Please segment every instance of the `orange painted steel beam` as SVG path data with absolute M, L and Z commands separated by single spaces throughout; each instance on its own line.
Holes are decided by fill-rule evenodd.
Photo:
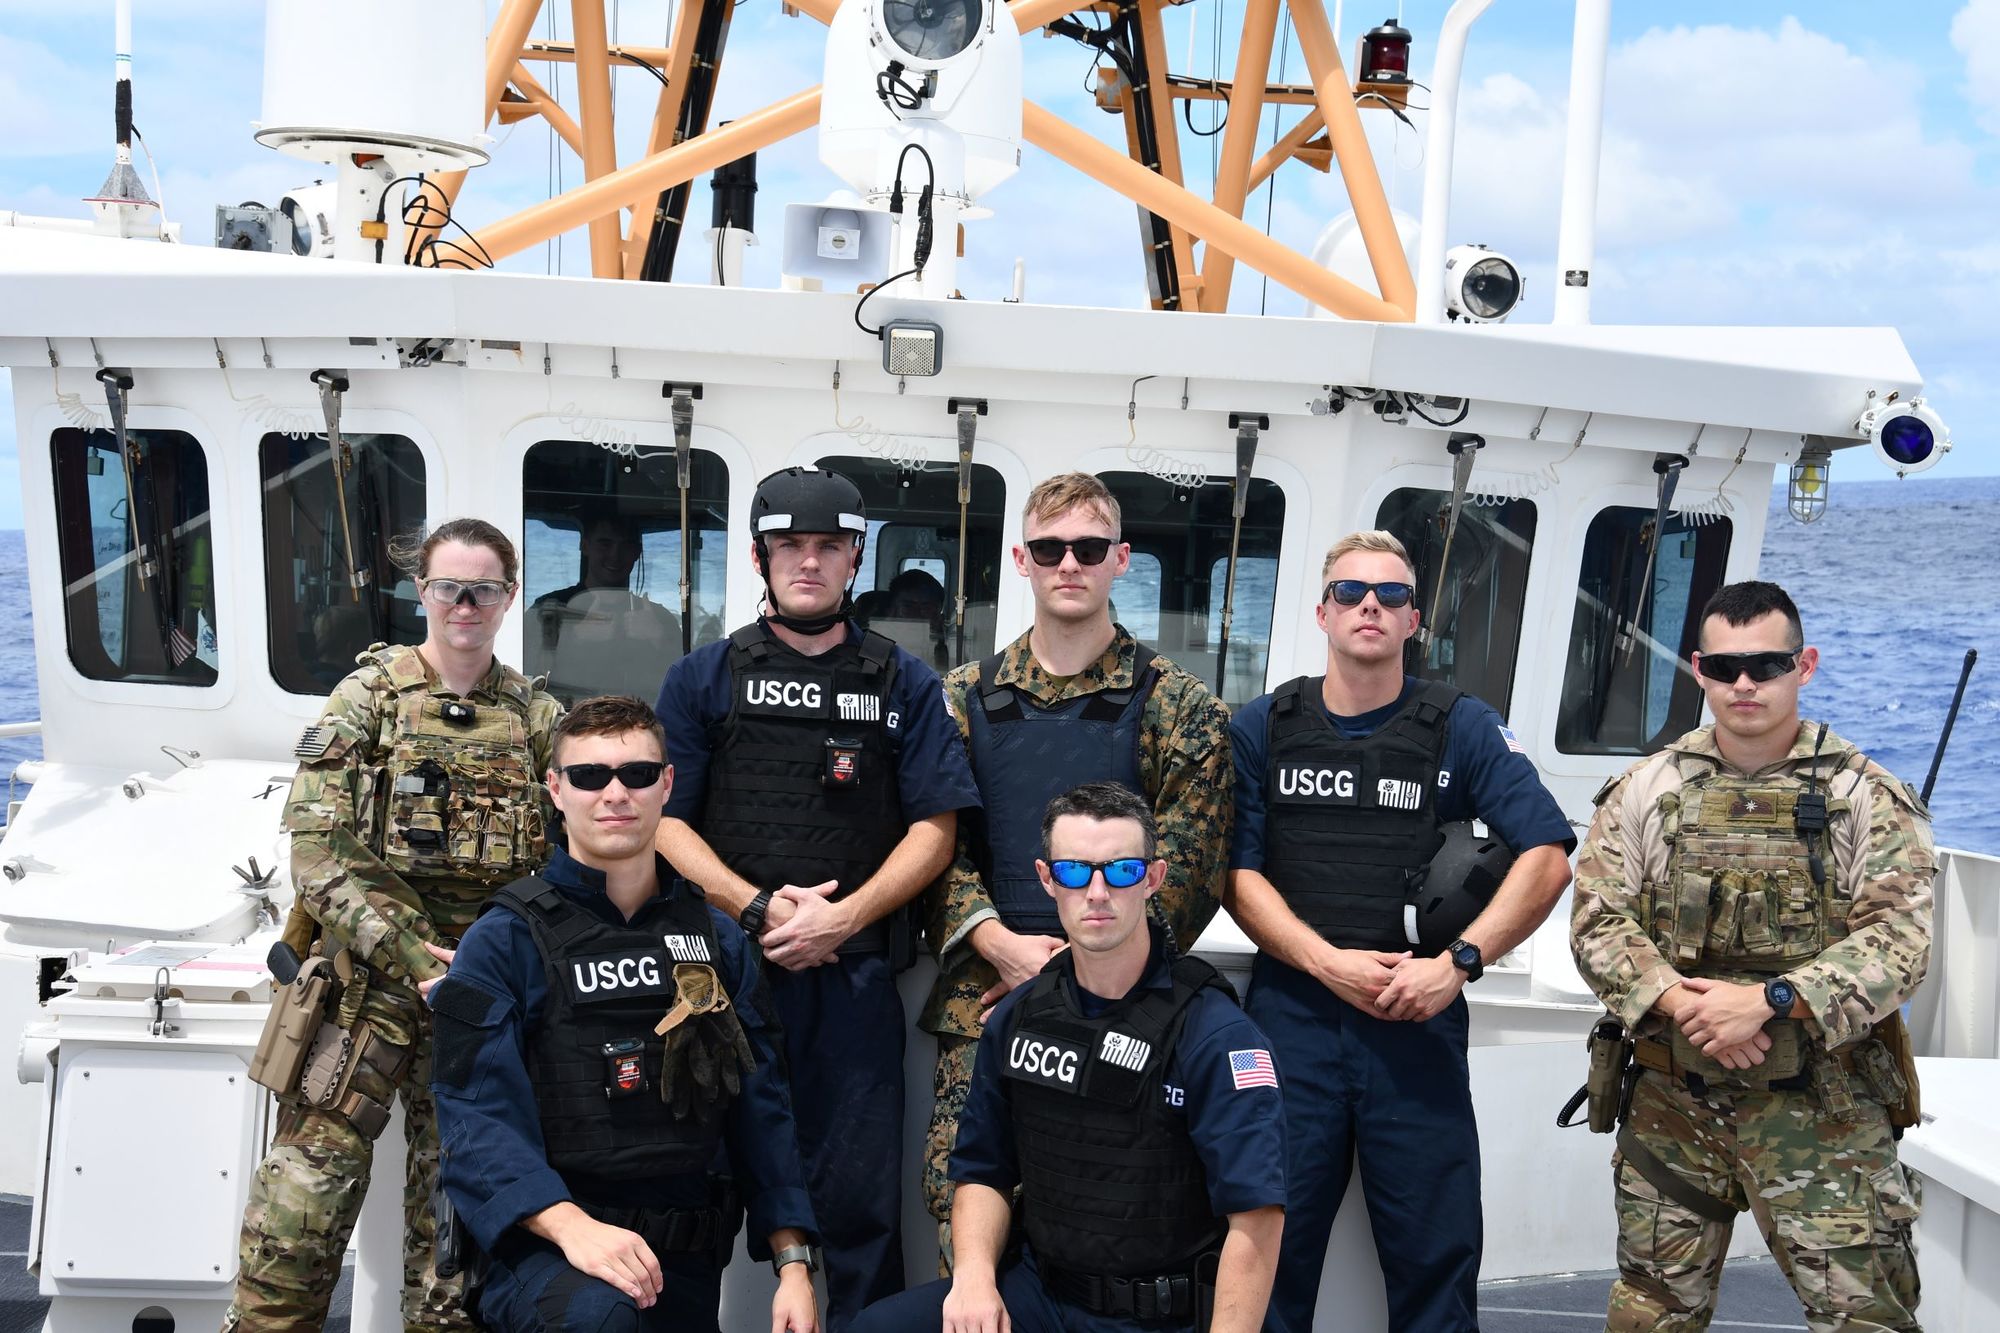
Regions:
M 582 130 L 542 84 L 527 71 L 524 65 L 516 65 L 513 78 L 514 85 L 536 114 L 540 114 L 579 157 L 584 155 L 584 143 Z
M 540 13 L 541 0 L 504 0 L 488 37 L 485 76 L 485 122 L 491 123 L 512 73 L 519 61 L 521 49 Z M 441 173 L 430 182 L 441 192 L 446 213 L 454 205 L 463 186 L 466 172 Z M 439 232 L 439 227 L 421 228 L 418 244 Z
M 671 48 L 623 44 L 606 46 L 606 52 L 615 63 L 631 65 L 634 61 L 664 69 L 671 57 Z M 524 44 L 519 54 L 519 59 L 556 63 L 574 63 L 577 58 L 575 46 L 566 44 L 529 41 Z
M 1367 139 L 1331 27 L 1319 0 L 1288 0 L 1301 51 L 1312 77 L 1329 138 L 1367 250 L 1380 293 L 1386 302 L 1409 313 L 1416 309 L 1416 288 Z
M 650 200 L 656 193 L 812 127 L 818 120 L 822 90 L 815 86 L 591 181 L 493 224 L 475 238 L 495 260 L 520 252 L 575 227 L 609 215 L 639 199 Z
M 1024 104 L 1023 130 L 1028 141 L 1205 241 L 1213 250 L 1224 251 L 1284 286 L 1344 318 L 1408 323 L 1411 313 L 1339 277 L 1233 215 L 1166 180 L 1030 100 Z
M 686 97 L 698 29 L 707 0 L 683 0 L 678 9 L 668 55 L 666 85 L 661 89 L 648 139 L 648 158 L 675 145 L 678 127 Z M 627 278 L 637 278 L 643 270 L 655 224 L 659 221 L 660 203 L 657 195 L 651 200 L 635 202 L 623 248 L 623 272 Z
M 1150 82 L 1142 91 L 1151 105 L 1160 160 L 1156 170 L 1175 185 L 1185 185 L 1174 103 L 1168 84 L 1170 63 L 1165 44 L 1160 5 L 1156 0 L 1142 0 L 1140 7 L 1140 37 Z M 1184 227 L 1170 226 L 1173 265 L 1178 278 L 1181 311 L 1200 311 L 1203 307 L 1200 299 L 1204 291 L 1193 257 L 1193 241 Z
M 1281 0 L 1247 0 L 1227 121 L 1214 186 L 1214 205 L 1233 216 L 1241 217 L 1249 190 L 1249 170 L 1264 103 L 1263 94 L 1276 37 Z M 1205 251 L 1202 276 L 1206 308 L 1219 312 L 1227 309 L 1235 259 L 1226 249 Z
M 1284 133 L 1275 144 L 1252 165 L 1249 175 L 1249 189 L 1253 192 L 1260 186 L 1315 135 L 1324 128 L 1324 119 L 1316 108 L 1307 113 L 1299 122 Z
M 1237 85 L 1234 80 L 1219 80 L 1212 82 L 1204 80 L 1198 83 L 1176 82 L 1171 85 L 1171 94 L 1175 99 L 1194 100 L 1230 101 Z M 1295 85 L 1266 84 L 1263 91 L 1263 99 L 1266 104 L 1317 105 L 1316 94 L 1312 88 Z
M 584 139 L 583 165 L 586 182 L 600 179 L 617 169 L 607 25 L 603 0 L 572 0 L 572 23 L 577 53 L 577 81 Z M 592 275 L 601 278 L 616 278 L 622 275 L 620 218 L 616 211 L 590 220 L 589 228 Z

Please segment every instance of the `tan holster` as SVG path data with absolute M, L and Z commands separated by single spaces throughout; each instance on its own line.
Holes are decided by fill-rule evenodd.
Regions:
M 298 1089 L 311 1046 L 337 1001 L 340 984 L 334 960 L 316 955 L 304 959 L 292 983 L 276 987 L 257 1047 L 249 1063 L 248 1077 L 254 1082 L 284 1097 Z

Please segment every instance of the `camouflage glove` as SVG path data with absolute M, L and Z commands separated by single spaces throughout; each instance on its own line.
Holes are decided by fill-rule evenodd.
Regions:
M 678 1001 L 655 1029 L 665 1037 L 661 1069 L 661 1093 L 676 1118 L 685 1119 L 694 1114 L 696 1097 L 711 1106 L 740 1092 L 740 1079 L 732 1067 L 724 1074 L 721 1056 L 728 1043 L 719 1040 L 713 1025 L 721 1021 L 740 1035 L 740 1026 L 730 1009 L 728 998 L 712 965 L 685 963 L 673 967 Z

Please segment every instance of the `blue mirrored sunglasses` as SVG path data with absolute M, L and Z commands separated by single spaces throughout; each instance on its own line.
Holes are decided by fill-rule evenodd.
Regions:
M 1145 878 L 1148 870 L 1148 861 L 1140 856 L 1102 861 L 1092 861 L 1076 859 L 1060 859 L 1049 862 L 1051 879 L 1063 887 L 1075 890 L 1085 889 L 1090 885 L 1094 873 L 1102 871 L 1107 886 L 1120 889 L 1134 886 Z

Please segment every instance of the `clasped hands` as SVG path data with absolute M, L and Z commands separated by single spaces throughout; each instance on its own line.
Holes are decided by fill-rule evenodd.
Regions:
M 797 973 L 833 960 L 840 946 L 859 928 L 847 903 L 830 901 L 839 884 L 835 879 L 812 886 L 785 885 L 774 893 L 768 905 L 761 940 L 764 959 Z
M 1320 981 L 1347 1003 L 1377 1017 L 1397 1021 L 1424 1021 L 1443 1011 L 1463 990 L 1467 977 L 1446 955 L 1419 959 L 1409 951 L 1397 952 L 1331 947 L 1315 971 Z
M 1746 1070 L 1762 1064 L 1772 1040 L 1762 1028 L 1774 1015 L 1762 986 L 1695 977 L 1683 978 L 1661 998 L 1660 1007 L 1699 1051 L 1731 1069 Z

